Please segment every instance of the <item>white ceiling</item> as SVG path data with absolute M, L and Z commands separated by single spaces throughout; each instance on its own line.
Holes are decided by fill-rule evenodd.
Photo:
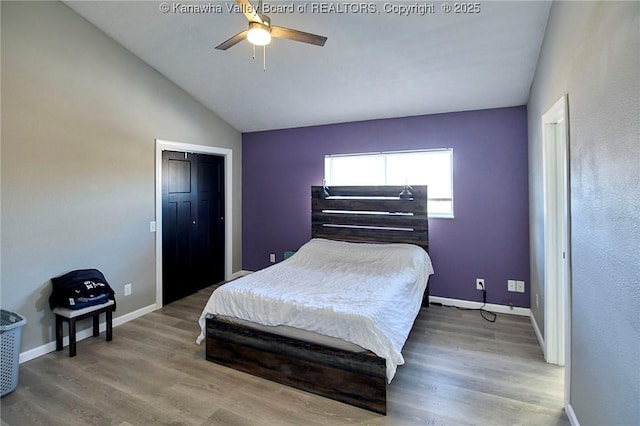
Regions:
M 443 13 L 442 2 L 401 2 L 271 1 L 270 5 L 309 4 L 307 13 L 268 13 L 273 25 L 288 27 L 329 37 L 325 45 L 321 47 L 275 38 L 266 50 L 266 73 L 262 66 L 262 48 L 258 48 L 253 60 L 251 45 L 244 41 L 226 51 L 214 50 L 216 45 L 246 28 L 248 22 L 242 13 L 227 11 L 232 1 L 199 1 L 166 1 L 171 10 L 167 13 L 160 12 L 162 1 L 64 1 L 67 5 L 194 97 L 239 131 L 246 132 L 365 120 L 521 105 L 527 102 L 550 7 L 550 1 L 480 1 L 480 13 Z M 385 5 L 418 5 L 433 4 L 433 14 L 403 16 L 386 12 Z M 172 8 L 181 5 L 216 5 L 223 9 L 220 13 L 179 13 Z M 374 5 L 377 12 L 355 13 L 350 9 L 360 4 Z M 311 13 L 314 4 L 335 10 Z

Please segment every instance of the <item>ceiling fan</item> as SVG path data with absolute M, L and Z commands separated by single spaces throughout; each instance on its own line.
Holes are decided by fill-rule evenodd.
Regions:
M 253 7 L 249 0 L 234 0 L 248 20 L 248 29 L 237 34 L 215 47 L 220 50 L 226 50 L 245 39 L 246 39 L 255 46 L 265 46 L 270 43 L 272 37 L 286 39 L 320 46 L 324 46 L 327 39 L 326 37 L 288 28 L 276 26 L 272 26 L 269 17 L 260 13 L 262 2 L 261 0 L 257 9 Z

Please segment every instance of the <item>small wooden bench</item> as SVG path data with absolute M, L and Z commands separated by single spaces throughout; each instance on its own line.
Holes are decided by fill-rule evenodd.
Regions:
M 76 356 L 76 321 L 92 317 L 93 319 L 93 337 L 99 336 L 99 315 L 104 312 L 106 315 L 106 341 L 112 341 L 112 315 L 114 304 L 114 300 L 109 300 L 108 302 L 101 304 L 87 307 L 82 309 L 75 310 L 59 307 L 52 310 L 56 316 L 56 350 L 60 352 L 63 348 L 63 321 L 69 322 L 69 356 L 72 357 Z

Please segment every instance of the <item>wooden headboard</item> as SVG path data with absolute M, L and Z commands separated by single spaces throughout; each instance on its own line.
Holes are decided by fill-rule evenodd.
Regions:
M 321 186 L 312 186 L 312 238 L 322 238 L 354 242 L 408 243 L 417 245 L 428 251 L 427 186 L 411 186 L 412 197 L 407 200 L 398 196 L 404 190 L 404 186 L 333 186 L 326 189 Z

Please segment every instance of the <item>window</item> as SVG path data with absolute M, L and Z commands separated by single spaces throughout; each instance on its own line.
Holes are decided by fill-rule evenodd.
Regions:
M 344 155 L 325 155 L 325 181 L 327 186 L 350 185 L 359 186 L 376 185 L 428 185 L 428 205 L 429 217 L 438 217 L 453 218 L 453 149 L 448 149 L 390 152 Z

